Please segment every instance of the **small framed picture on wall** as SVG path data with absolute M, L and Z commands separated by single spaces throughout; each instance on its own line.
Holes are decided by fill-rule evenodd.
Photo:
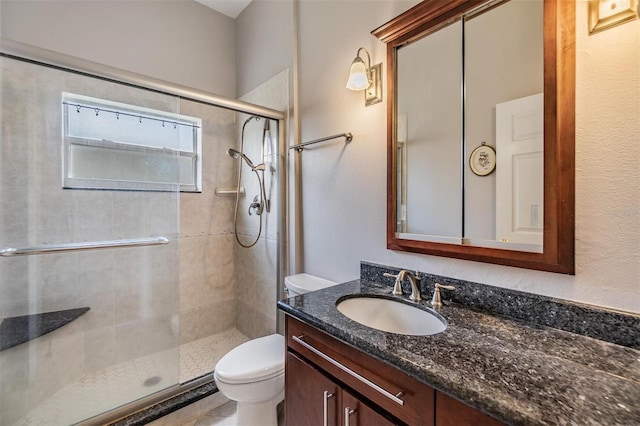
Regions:
M 592 34 L 612 27 L 638 18 L 638 0 L 590 0 L 589 5 L 589 33 Z

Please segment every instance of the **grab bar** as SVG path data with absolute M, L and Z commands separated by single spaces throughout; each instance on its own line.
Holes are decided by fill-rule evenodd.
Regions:
M 238 189 L 234 187 L 235 188 L 215 188 L 215 195 L 218 196 L 231 196 L 235 197 L 238 193 L 241 196 L 245 196 L 246 192 L 244 187 L 240 187 L 240 188 L 239 192 Z
M 29 247 L 25 248 L 6 248 L 0 251 L 0 256 L 7 257 L 14 256 L 44 254 L 71 251 L 91 250 L 98 249 L 145 246 L 160 245 L 169 243 L 168 239 L 164 237 L 158 237 L 156 238 L 150 238 L 128 239 L 105 241 L 78 243 L 63 244 L 46 246 Z

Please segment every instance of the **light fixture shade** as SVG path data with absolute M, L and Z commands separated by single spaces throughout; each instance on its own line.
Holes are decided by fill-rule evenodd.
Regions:
M 348 81 L 345 87 L 354 91 L 358 91 L 363 90 L 369 87 L 370 83 L 369 79 L 367 75 L 367 70 L 365 64 L 362 59 L 358 55 L 354 60 L 351 65 L 350 70 Z

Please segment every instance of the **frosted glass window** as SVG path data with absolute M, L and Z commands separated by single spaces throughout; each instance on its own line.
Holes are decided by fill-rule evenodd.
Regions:
M 172 113 L 63 92 L 64 148 L 64 186 L 68 188 L 84 188 L 146 190 L 174 190 L 178 184 L 181 191 L 201 192 L 201 119 Z

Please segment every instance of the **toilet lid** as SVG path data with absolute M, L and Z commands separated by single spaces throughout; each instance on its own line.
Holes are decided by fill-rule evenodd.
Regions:
M 215 376 L 220 380 L 227 383 L 243 383 L 261 381 L 284 373 L 285 345 L 284 336 L 277 334 L 266 336 L 248 341 L 235 348 L 222 357 L 215 367 L 214 372 Z
M 336 285 L 338 283 L 306 273 L 297 274 L 285 277 L 285 284 L 287 288 L 299 294 L 302 294 Z

